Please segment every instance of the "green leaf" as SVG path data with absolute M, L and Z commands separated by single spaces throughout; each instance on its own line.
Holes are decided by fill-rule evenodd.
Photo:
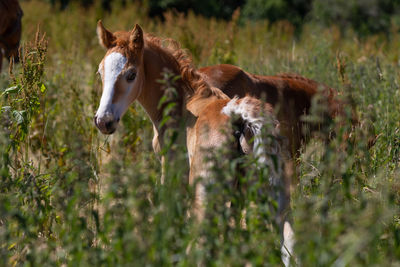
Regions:
M 16 246 L 17 244 L 18 243 L 13 243 L 9 245 L 8 250 L 10 250 Z
M 46 90 L 46 88 L 44 84 L 42 83 L 40 90 L 43 94 Z
M 13 86 L 6 89 L 4 91 L 2 94 L 2 96 L 4 95 L 18 92 L 19 88 L 19 86 L 17 85 L 15 86 Z

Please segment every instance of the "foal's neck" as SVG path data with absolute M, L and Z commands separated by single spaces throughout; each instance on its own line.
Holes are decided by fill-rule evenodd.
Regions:
M 155 128 L 159 130 L 160 125 L 163 115 L 163 106 L 159 107 L 160 100 L 164 94 L 163 86 L 160 82 L 163 78 L 163 73 L 166 71 L 172 72 L 173 75 L 180 75 L 179 66 L 175 61 L 171 61 L 171 56 L 165 54 L 166 52 L 162 50 L 156 51 L 151 47 L 145 46 L 143 57 L 143 68 L 145 75 L 144 87 L 138 99 L 140 103 L 144 108 L 152 121 Z M 183 105 L 186 97 L 182 81 L 179 79 L 176 83 L 176 89 L 178 94 L 178 98 L 176 104 L 176 110 L 180 114 L 173 114 L 176 116 L 183 116 L 184 110 Z

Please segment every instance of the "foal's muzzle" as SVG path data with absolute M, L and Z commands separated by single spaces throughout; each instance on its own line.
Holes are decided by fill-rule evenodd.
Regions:
M 118 125 L 119 119 L 120 118 L 116 118 L 116 120 L 112 114 L 107 114 L 99 118 L 97 115 L 95 115 L 94 120 L 94 122 L 97 128 L 104 134 L 113 134 L 116 130 Z

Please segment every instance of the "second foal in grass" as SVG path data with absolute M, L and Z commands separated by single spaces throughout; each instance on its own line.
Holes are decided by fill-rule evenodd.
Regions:
M 209 86 L 193 66 L 190 57 L 182 50 L 178 46 L 176 42 L 170 41 L 171 46 L 163 48 L 161 39 L 150 35 L 144 35 L 142 30 L 137 24 L 131 32 L 120 32 L 110 33 L 99 21 L 97 31 L 101 45 L 107 49 L 105 56 L 98 67 L 103 83 L 103 91 L 99 106 L 94 119 L 96 125 L 103 134 L 111 134 L 116 130 L 118 123 L 130 104 L 137 100 L 144 108 L 152 121 L 155 134 L 153 141 L 153 148 L 157 153 L 163 145 L 163 135 L 167 128 L 183 126 L 190 168 L 189 182 L 194 183 L 197 178 L 206 179 L 211 175 L 210 163 L 205 160 L 206 152 L 215 150 L 224 146 L 240 149 L 244 153 L 254 152 L 257 156 L 260 164 L 269 165 L 271 183 L 277 185 L 279 191 L 274 193 L 278 201 L 279 209 L 278 220 L 283 230 L 282 255 L 284 262 L 288 264 L 293 245 L 293 233 L 290 225 L 285 216 L 286 212 L 289 208 L 289 195 L 283 176 L 281 155 L 278 142 L 264 146 L 260 131 L 266 124 L 270 124 L 271 135 L 277 135 L 278 129 L 278 124 L 274 118 L 271 106 L 262 104 L 259 100 L 250 97 L 229 99 L 221 90 Z M 177 94 L 172 115 L 175 119 L 173 124 L 162 124 L 163 112 L 169 103 L 159 104 L 165 92 L 162 85 L 158 81 L 162 78 L 162 74 L 165 70 L 180 76 L 175 85 Z M 199 219 L 203 218 L 205 193 L 204 186 L 201 182 L 196 184 L 194 210 Z M 231 133 L 234 127 L 231 116 L 235 118 L 239 131 L 235 133 L 238 141 L 234 142 L 224 133 Z M 272 163 L 271 154 L 276 160 Z

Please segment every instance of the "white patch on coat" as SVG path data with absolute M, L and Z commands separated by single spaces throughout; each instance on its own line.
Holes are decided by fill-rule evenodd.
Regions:
M 254 107 L 251 101 L 246 101 L 249 97 L 244 98 L 239 102 L 239 97 L 235 97 L 228 102 L 221 112 L 226 115 L 231 116 L 234 114 L 240 116 L 250 129 L 254 137 L 253 144 L 253 154 L 257 157 L 259 165 L 266 165 L 269 167 L 271 174 L 270 180 L 271 184 L 275 184 L 279 183 L 280 178 L 282 174 L 281 168 L 280 146 L 278 140 L 272 140 L 268 144 L 264 144 L 261 132 L 263 125 L 268 123 L 261 113 L 257 115 L 259 116 L 254 116 Z M 274 160 L 272 160 L 271 156 L 275 156 L 279 164 L 275 164 Z M 273 135 L 277 135 L 277 129 L 273 129 Z M 267 148 L 267 151 L 264 149 Z
M 99 108 L 97 112 L 98 119 L 108 113 L 112 113 L 111 106 L 112 108 L 112 100 L 114 95 L 115 85 L 118 78 L 125 66 L 127 62 L 127 58 L 120 53 L 116 52 L 113 52 L 106 57 L 104 61 L 104 73 L 101 73 L 103 78 L 103 91 L 100 102 Z
M 256 156 L 259 157 L 259 161 L 265 162 L 263 150 L 261 134 L 261 130 L 264 120 L 262 116 L 256 117 L 252 116 L 252 112 L 253 108 L 246 100 L 246 98 L 242 99 L 242 101 L 238 103 L 238 97 L 234 97 L 233 99 L 229 101 L 225 107 L 224 106 L 221 112 L 226 115 L 230 116 L 233 114 L 238 115 L 247 123 L 251 130 L 254 135 L 253 150 Z

